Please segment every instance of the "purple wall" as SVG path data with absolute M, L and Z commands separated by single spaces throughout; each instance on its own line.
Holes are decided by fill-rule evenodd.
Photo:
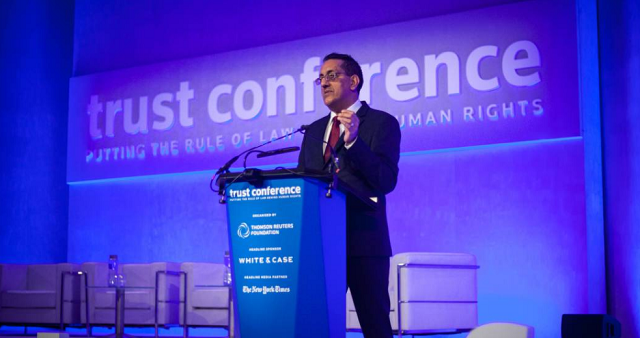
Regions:
M 1 204 L 0 209 L 0 263 L 64 262 L 67 256 L 68 190 L 66 183 L 66 143 L 69 79 L 71 75 L 74 3 L 70 1 L 62 2 L 18 1 L 0 1 L 0 77 L 2 84 L 0 92 L 0 148 L 2 152 L 0 183 Z
M 74 59 L 74 76 L 111 70 L 236 50 L 369 27 L 490 6 L 515 2 L 520 0 L 488 0 L 432 1 L 427 5 L 421 0 L 398 1 L 390 0 L 381 0 L 374 3 L 361 0 L 351 1 L 329 0 L 322 3 L 292 1 L 288 0 L 256 1 L 220 1 L 194 0 L 179 6 L 172 0 L 147 0 L 131 2 L 126 0 L 108 1 L 81 0 L 76 3 L 76 15 Z M 335 12 L 352 13 L 348 20 Z
M 640 238 L 640 125 L 638 107 L 640 107 L 640 40 L 637 35 L 640 30 L 640 3 L 636 1 L 599 2 L 600 55 L 601 59 L 600 71 L 602 78 L 601 86 L 605 193 L 607 264 L 607 281 L 608 311 L 617 317 L 623 324 L 623 337 L 640 337 L 640 247 L 638 243 Z

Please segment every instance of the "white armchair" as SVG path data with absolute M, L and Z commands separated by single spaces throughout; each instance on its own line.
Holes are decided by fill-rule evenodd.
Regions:
M 66 263 L 59 264 L 40 264 L 30 265 L 0 264 L 0 324 L 16 324 L 20 325 L 35 324 L 43 325 L 80 323 L 80 278 L 65 278 L 64 299 L 61 299 L 62 272 L 78 271 L 78 265 Z M 64 309 L 61 317 L 61 301 L 65 303 Z
M 477 326 L 477 284 L 476 273 L 478 268 L 475 256 L 469 254 L 455 253 L 424 253 L 417 252 L 398 254 L 392 257 L 390 263 L 389 290 L 391 304 L 390 318 L 393 330 L 401 337 L 405 334 L 440 333 L 451 333 L 468 331 Z M 347 295 L 347 329 L 351 331 L 361 330 L 351 296 L 349 291 Z
M 530 326 L 513 323 L 489 323 L 478 327 L 472 330 L 466 338 L 534 338 L 534 328 Z
M 181 324 L 188 327 L 207 326 L 212 326 L 229 328 L 229 314 L 230 296 L 229 287 L 223 285 L 225 270 L 224 264 L 204 263 L 196 263 L 188 262 L 182 263 L 181 268 L 187 275 L 187 306 L 186 325 L 182 321 L 182 307 L 180 318 Z
M 179 271 L 179 263 L 158 262 L 147 264 L 123 264 L 120 271 L 125 277 L 126 283 L 124 309 L 124 325 L 154 326 L 159 325 L 178 324 L 180 284 L 180 275 L 173 275 L 159 274 L 157 289 L 158 298 L 156 301 L 156 275 L 158 271 Z M 87 273 L 89 306 L 89 325 L 113 325 L 115 321 L 115 289 L 108 287 L 108 263 L 89 262 L 83 263 L 81 269 Z M 86 304 L 86 300 L 83 291 L 82 295 L 83 309 Z M 87 319 L 84 311 L 82 311 L 82 320 L 85 324 Z M 157 305 L 157 323 L 156 320 L 156 303 Z

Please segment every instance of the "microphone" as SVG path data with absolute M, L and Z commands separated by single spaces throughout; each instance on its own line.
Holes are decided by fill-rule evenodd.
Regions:
M 292 132 L 272 140 L 263 143 L 251 148 L 244 151 L 232 158 L 221 167 L 217 171 L 214 176 L 214 178 L 220 174 L 227 172 L 231 165 L 237 161 L 243 154 L 247 153 L 271 143 L 286 138 L 284 137 L 289 137 L 294 134 L 304 131 L 310 126 L 308 125 L 303 125 L 296 130 Z
M 300 150 L 300 147 L 294 146 L 296 147 L 289 147 L 278 149 L 262 152 L 260 153 L 255 157 L 260 158 L 267 157 L 281 154 Z

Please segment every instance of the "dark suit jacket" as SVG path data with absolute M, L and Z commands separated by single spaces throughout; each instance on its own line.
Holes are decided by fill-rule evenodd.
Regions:
M 378 210 L 372 210 L 354 196 L 347 196 L 347 256 L 392 256 L 386 214 L 386 201 L 385 196 L 395 188 L 397 181 L 401 134 L 398 122 L 394 117 L 385 112 L 370 108 L 365 101 L 356 114 L 360 121 L 357 141 L 347 150 L 345 146 L 342 134 L 336 146 L 340 169 L 338 178 L 367 196 L 378 198 Z M 298 169 L 328 170 L 328 165 L 324 163 L 322 142 L 330 116 L 328 115 L 312 123 L 306 132 L 302 143 L 298 165 Z

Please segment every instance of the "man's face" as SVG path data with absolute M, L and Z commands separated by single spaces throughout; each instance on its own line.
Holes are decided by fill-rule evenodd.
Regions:
M 325 104 L 331 111 L 338 112 L 349 107 L 357 99 L 357 95 L 354 90 L 351 89 L 352 85 L 351 77 L 347 75 L 342 67 L 343 61 L 335 59 L 329 59 L 323 63 L 320 72 L 320 76 L 326 76 L 332 73 L 339 75 L 335 80 L 330 81 L 325 78 L 321 83 L 321 93 Z

